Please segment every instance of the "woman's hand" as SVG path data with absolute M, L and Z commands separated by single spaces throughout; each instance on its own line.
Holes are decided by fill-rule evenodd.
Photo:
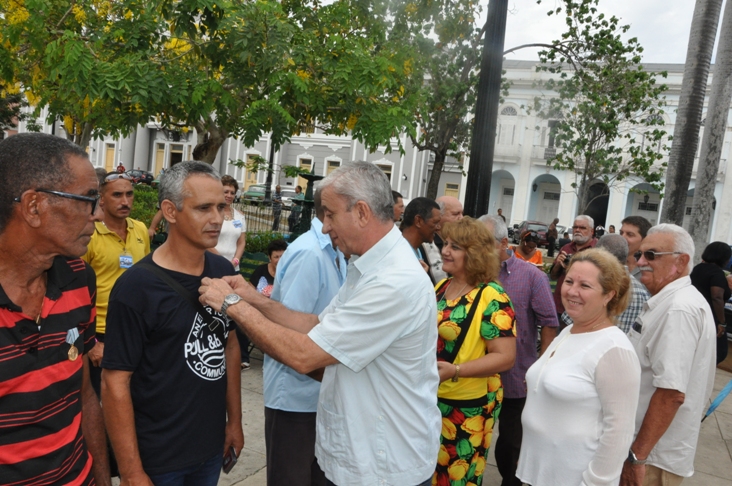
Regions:
M 440 377 L 440 383 L 448 380 L 454 377 L 456 372 L 456 367 L 454 364 L 444 361 L 437 361 L 438 372 Z

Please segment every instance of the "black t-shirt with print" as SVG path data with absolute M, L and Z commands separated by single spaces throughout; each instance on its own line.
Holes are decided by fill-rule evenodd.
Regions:
M 111 292 L 108 311 L 103 368 L 133 372 L 130 384 L 140 456 L 147 474 L 160 474 L 178 470 L 209 459 L 223 450 L 226 419 L 226 376 L 225 347 L 229 332 L 234 325 L 207 306 L 218 326 L 211 330 L 194 308 L 173 289 L 148 270 L 136 264 L 122 275 Z M 231 263 L 221 256 L 206 252 L 204 272 L 199 277 L 162 269 L 196 297 L 203 276 L 215 278 L 235 274 Z M 157 266 L 149 255 L 140 261 Z

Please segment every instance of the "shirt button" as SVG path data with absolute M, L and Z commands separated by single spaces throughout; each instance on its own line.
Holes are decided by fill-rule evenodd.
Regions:
M 380 415 L 379 418 L 379 420 L 383 420 L 383 415 Z

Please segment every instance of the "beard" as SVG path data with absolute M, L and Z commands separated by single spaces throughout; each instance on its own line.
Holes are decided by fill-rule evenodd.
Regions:
M 576 234 L 574 235 L 573 236 L 573 242 L 578 245 L 583 245 L 590 241 L 591 237 L 591 235 L 587 236 L 579 235 L 580 234 Z

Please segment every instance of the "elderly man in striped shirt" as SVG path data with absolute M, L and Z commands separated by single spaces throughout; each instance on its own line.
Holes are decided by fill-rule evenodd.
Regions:
M 504 390 L 504 395 L 498 425 L 499 434 L 495 450 L 496 463 L 502 478 L 502 486 L 521 486 L 521 482 L 515 475 L 521 444 L 522 433 L 521 416 L 526 398 L 526 389 L 525 376 L 528 369 L 537 359 L 537 341 L 539 330 L 541 335 L 541 353 L 547 348 L 556 335 L 558 325 L 556 309 L 547 275 L 533 265 L 508 254 L 508 234 L 506 224 L 500 215 L 486 215 L 479 218 L 493 234 L 501 263 L 499 280 L 515 306 L 517 327 L 516 360 L 513 369 L 500 374 Z
M 88 352 L 95 346 L 95 316 L 96 280 L 93 270 L 79 258 L 84 253 L 102 213 L 98 210 L 99 182 L 85 150 L 64 139 L 39 133 L 13 135 L 0 144 L 0 324 L 0 484 L 40 484 L 111 485 L 100 403 L 90 383 Z

